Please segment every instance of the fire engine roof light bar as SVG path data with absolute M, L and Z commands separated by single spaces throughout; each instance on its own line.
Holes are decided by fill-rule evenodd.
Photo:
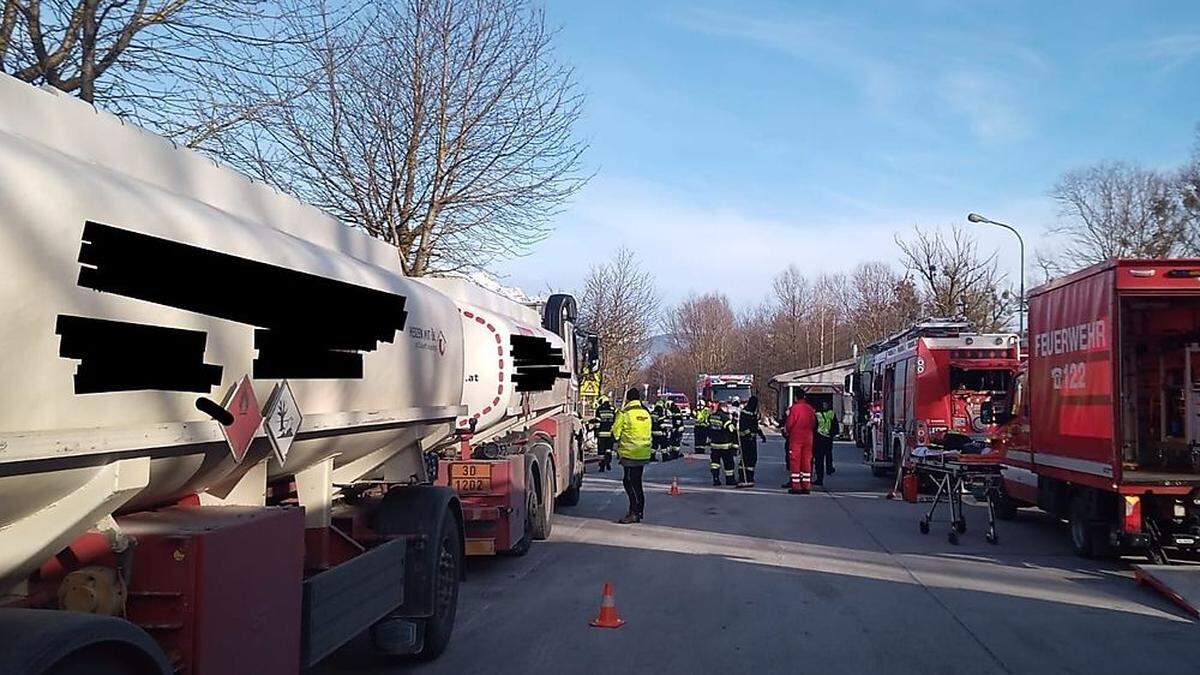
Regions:
M 1025 247 L 1023 238 L 1017 229 L 1007 224 L 987 218 L 977 213 L 968 213 L 967 220 L 972 223 L 979 224 L 989 224 L 1007 229 L 1017 237 L 1020 248 L 1020 296 L 1018 300 L 1018 308 L 1019 324 L 1018 337 L 1024 337 L 1025 313 Z

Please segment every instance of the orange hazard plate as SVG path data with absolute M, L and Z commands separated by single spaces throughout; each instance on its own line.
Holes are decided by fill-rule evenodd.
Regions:
M 490 492 L 492 487 L 492 465 L 485 463 L 451 463 L 450 468 L 450 487 L 458 492 L 469 493 Z
M 495 539 L 475 539 L 467 538 L 465 544 L 465 554 L 469 556 L 488 555 L 496 555 Z

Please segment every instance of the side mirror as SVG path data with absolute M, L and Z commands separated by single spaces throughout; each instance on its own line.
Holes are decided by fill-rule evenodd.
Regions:
M 599 336 L 590 333 L 587 337 L 588 352 L 587 359 L 588 364 L 591 370 L 597 370 L 600 365 L 600 347 Z

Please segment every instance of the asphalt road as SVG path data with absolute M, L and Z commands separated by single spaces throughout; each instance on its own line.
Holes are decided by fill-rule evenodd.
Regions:
M 588 473 L 581 505 L 557 512 L 551 540 L 537 543 L 525 558 L 471 559 L 452 645 L 439 661 L 415 666 L 378 659 L 363 639 L 346 646 L 325 664 L 323 672 L 388 673 L 415 671 L 426 673 L 658 672 L 861 673 L 1074 673 L 1195 672 L 1200 668 L 1200 628 L 1158 595 L 1137 586 L 1123 563 L 1086 561 L 1072 555 L 1062 527 L 1039 512 L 1023 512 L 1017 521 L 1000 523 L 998 546 L 985 543 L 983 508 L 968 508 L 969 529 L 956 547 L 946 541 L 946 523 L 935 523 L 930 535 L 920 535 L 917 524 L 923 506 L 884 500 L 889 480 L 871 477 L 852 444 L 838 444 L 838 472 L 810 496 L 791 496 L 776 488 L 784 481 L 781 440 L 774 436 L 761 451 L 759 488 L 744 490 L 711 487 L 706 458 L 652 465 L 647 471 L 646 521 L 637 525 L 614 524 L 627 508 L 618 473 Z M 614 583 L 618 611 L 628 624 L 616 630 L 590 628 L 605 580 Z M 678 476 L 683 495 L 666 495 L 672 476 Z

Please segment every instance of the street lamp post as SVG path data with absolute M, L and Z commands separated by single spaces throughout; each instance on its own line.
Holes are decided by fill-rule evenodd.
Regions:
M 1019 322 L 1018 345 L 1025 332 L 1025 247 L 1023 239 L 1018 231 L 1013 227 L 1007 224 L 989 219 L 977 213 L 970 213 L 967 217 L 968 222 L 991 224 L 1006 229 L 1011 232 L 1017 237 L 1020 247 L 1020 295 L 1018 305 Z

